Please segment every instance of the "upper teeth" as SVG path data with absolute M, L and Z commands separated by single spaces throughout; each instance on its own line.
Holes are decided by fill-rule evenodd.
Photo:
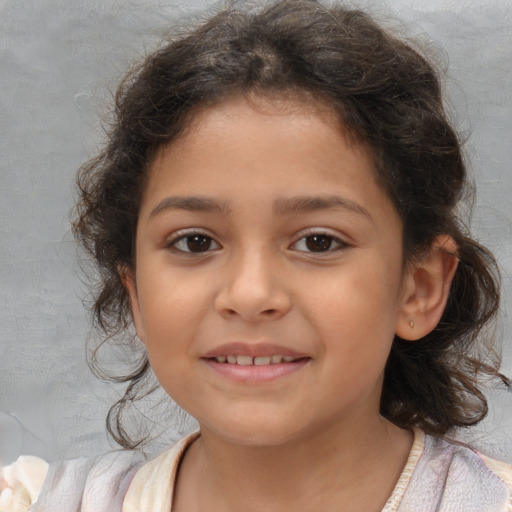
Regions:
M 220 363 L 225 363 L 243 365 L 262 365 L 277 364 L 283 362 L 290 362 L 295 360 L 297 358 L 290 356 L 283 356 L 279 355 L 267 356 L 261 356 L 255 357 L 239 355 L 229 355 L 225 356 L 221 356 L 215 357 L 215 360 Z

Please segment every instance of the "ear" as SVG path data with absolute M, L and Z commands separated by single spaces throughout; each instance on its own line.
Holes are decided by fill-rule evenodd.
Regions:
M 435 239 L 429 252 L 420 259 L 411 264 L 404 279 L 402 294 L 402 300 L 395 330 L 396 335 L 405 340 L 416 340 L 423 337 L 435 329 L 439 322 L 445 309 L 454 275 L 458 265 L 457 248 L 456 244 L 452 237 L 447 235 L 442 235 Z
M 131 269 L 125 268 L 119 268 L 118 272 L 122 282 L 129 296 L 132 317 L 137 334 L 140 340 L 145 344 L 145 334 L 142 319 L 141 309 L 137 291 L 136 281 L 134 273 Z

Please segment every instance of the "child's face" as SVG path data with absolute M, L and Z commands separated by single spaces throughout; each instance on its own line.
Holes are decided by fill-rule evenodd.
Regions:
M 335 120 L 318 111 L 308 110 L 299 103 L 284 106 L 260 100 L 255 108 L 241 98 L 231 100 L 197 114 L 189 130 L 173 144 L 161 149 L 152 166 L 143 198 L 137 232 L 135 286 L 128 280 L 137 332 L 146 345 L 152 367 L 164 389 L 206 429 L 237 443 L 276 444 L 345 425 L 363 429 L 379 420 L 379 403 L 383 371 L 404 301 L 402 289 L 402 225 L 394 206 L 375 180 L 369 155 L 361 147 L 348 143 Z M 293 361 L 285 361 L 277 356 L 291 356 Z

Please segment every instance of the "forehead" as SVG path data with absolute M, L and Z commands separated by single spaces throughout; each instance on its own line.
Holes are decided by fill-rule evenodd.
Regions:
M 314 188 L 319 196 L 343 192 L 349 200 L 360 199 L 371 191 L 375 196 L 384 193 L 376 181 L 372 156 L 365 146 L 356 142 L 344 129 L 333 109 L 322 103 L 296 99 L 231 97 L 218 104 L 196 111 L 189 120 L 186 130 L 173 142 L 159 149 L 149 169 L 149 178 L 143 199 L 156 198 L 172 191 L 172 195 L 214 195 L 221 199 L 230 194 L 237 197 L 244 193 L 244 200 L 264 196 L 268 197 L 307 196 Z
M 148 171 L 153 172 L 161 167 L 159 164 L 164 156 L 172 153 L 176 156 L 188 158 L 194 155 L 187 154 L 189 147 L 200 145 L 204 149 L 222 141 L 227 146 L 231 145 L 234 155 L 242 138 L 254 147 L 263 146 L 267 137 L 262 136 L 261 128 L 275 139 L 282 139 L 280 143 L 289 136 L 290 143 L 296 142 L 301 134 L 306 147 L 310 149 L 314 147 L 320 148 L 334 142 L 333 147 L 338 146 L 340 141 L 374 168 L 372 153 L 368 147 L 356 139 L 355 135 L 344 126 L 337 111 L 332 104 L 317 98 L 307 92 L 299 91 L 286 96 L 275 94 L 254 94 L 241 95 L 235 94 L 211 105 L 201 105 L 192 108 L 185 118 L 182 130 L 172 141 L 159 147 L 149 164 Z M 297 155 L 300 151 L 301 147 L 295 147 Z M 319 130 L 318 137 L 314 132 Z M 196 146 L 193 153 L 197 153 Z
M 258 122 L 276 126 L 280 121 L 294 120 L 295 123 L 301 121 L 307 124 L 318 123 L 327 125 L 337 132 L 350 145 L 360 145 L 353 134 L 344 126 L 337 108 L 330 101 L 315 96 L 307 91 L 297 90 L 291 90 L 286 92 L 264 92 L 260 93 L 252 92 L 241 94 L 236 93 L 228 96 L 210 105 L 200 105 L 192 109 L 187 117 L 181 137 L 192 136 L 203 129 L 211 122 L 247 123 L 248 118 L 258 119 Z

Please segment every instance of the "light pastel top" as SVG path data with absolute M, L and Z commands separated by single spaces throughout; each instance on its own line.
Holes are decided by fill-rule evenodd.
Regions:
M 39 459 L 22 457 L 17 462 L 3 469 L 0 500 L 0 512 L 172 512 L 172 501 L 178 466 L 187 448 L 200 435 L 196 433 L 186 437 L 160 456 L 148 462 L 138 452 L 118 451 L 93 459 L 82 458 L 48 465 Z M 404 469 L 382 512 L 512 512 L 512 466 L 485 456 L 466 445 L 425 435 L 421 430 L 415 430 L 413 445 Z

